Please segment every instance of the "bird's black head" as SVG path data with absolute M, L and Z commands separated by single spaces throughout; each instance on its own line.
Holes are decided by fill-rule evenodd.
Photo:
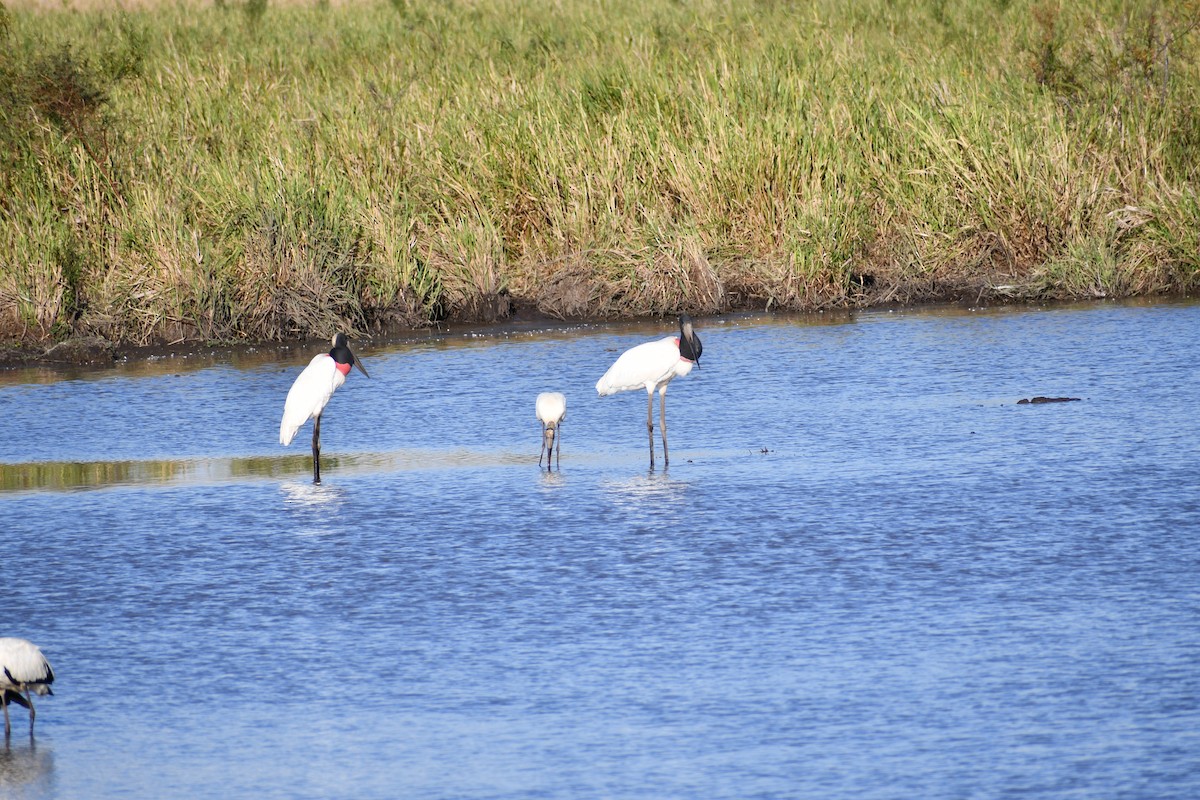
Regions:
M 691 319 L 688 315 L 681 315 L 679 321 L 681 333 L 680 342 L 680 356 L 698 364 L 703 348 L 699 337 L 694 331 Z
M 332 339 L 332 348 L 329 353 L 336 363 L 356 366 L 365 376 L 370 377 L 360 361 L 358 361 L 351 351 L 348 345 L 348 340 L 344 333 L 336 333 Z

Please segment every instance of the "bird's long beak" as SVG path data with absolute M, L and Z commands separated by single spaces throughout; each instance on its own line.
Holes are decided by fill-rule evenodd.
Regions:
M 365 377 L 370 377 L 368 373 L 363 365 L 361 360 L 356 356 L 354 356 L 354 363 L 358 370 L 362 372 Z

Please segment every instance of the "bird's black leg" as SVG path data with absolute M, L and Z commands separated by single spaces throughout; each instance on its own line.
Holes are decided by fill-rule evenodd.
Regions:
M 11 726 L 7 704 L 6 692 L 0 689 L 0 704 L 3 708 L 5 727 L 5 737 L 7 741 L 11 734 Z
M 539 468 L 541 467 L 542 461 L 542 457 L 546 450 L 546 426 L 543 422 L 541 444 L 539 452 Z
M 650 456 L 650 467 L 654 468 L 654 448 L 653 425 L 653 390 L 649 390 L 648 395 L 647 424 Z
M 556 460 L 556 466 L 561 469 L 561 460 L 560 462 L 561 454 L 561 428 L 556 427 L 555 432 Z M 547 455 L 547 460 L 550 458 Z
M 667 426 L 665 416 L 665 397 L 666 385 L 660 391 L 660 426 L 663 444 L 664 456 L 664 469 L 669 465 L 669 458 L 667 438 Z
M 320 415 L 314 416 L 312 444 L 313 464 L 313 484 L 321 484 L 320 473 L 320 463 L 319 465 L 320 451 L 319 437 L 320 431 Z

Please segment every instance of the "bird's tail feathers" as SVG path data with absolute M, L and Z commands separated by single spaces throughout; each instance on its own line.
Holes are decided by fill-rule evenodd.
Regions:
M 609 396 L 618 393 L 621 389 L 615 388 L 609 378 L 608 372 L 597 382 L 596 387 L 599 396 Z
M 279 440 L 281 445 L 288 446 L 294 438 L 300 426 L 290 425 L 284 419 L 280 429 L 280 436 Z

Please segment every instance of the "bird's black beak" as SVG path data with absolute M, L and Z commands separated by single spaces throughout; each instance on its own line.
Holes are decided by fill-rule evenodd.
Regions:
M 364 366 L 359 358 L 356 355 L 354 358 L 354 364 L 363 375 L 369 378 L 370 377 Z

